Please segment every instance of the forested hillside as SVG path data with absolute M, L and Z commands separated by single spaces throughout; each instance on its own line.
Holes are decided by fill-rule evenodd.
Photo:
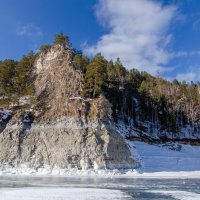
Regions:
M 128 125 L 131 125 L 142 130 L 155 131 L 153 130 L 171 132 L 175 134 L 179 133 L 182 128 L 189 126 L 193 132 L 198 132 L 199 128 L 200 112 L 200 83 L 187 83 L 186 81 L 180 82 L 176 80 L 171 82 L 163 79 L 159 75 L 155 77 L 143 71 L 138 71 L 137 69 L 127 70 L 122 64 L 119 57 L 114 61 L 107 61 L 100 53 L 90 59 L 79 51 L 72 48 L 69 42 L 69 38 L 62 33 L 55 36 L 55 40 L 53 45 L 58 44 L 65 46 L 71 49 L 73 55 L 71 64 L 73 68 L 83 74 L 84 79 L 81 96 L 83 98 L 96 98 L 100 95 L 104 95 L 112 104 L 113 112 L 113 118 L 116 122 L 121 121 Z M 9 59 L 0 62 L 0 107 L 13 110 L 20 108 L 20 99 L 27 95 L 31 104 L 37 104 L 37 99 L 34 98 L 35 94 L 34 81 L 34 62 L 40 52 L 46 53 L 51 50 L 51 45 L 47 44 L 42 46 L 39 52 L 35 54 L 31 51 L 28 55 L 23 56 L 21 60 L 17 61 Z M 32 105 L 26 107 L 34 107 Z

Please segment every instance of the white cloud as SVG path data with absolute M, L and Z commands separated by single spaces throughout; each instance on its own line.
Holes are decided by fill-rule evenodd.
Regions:
M 196 56 L 200 56 L 200 51 L 177 51 L 179 52 L 175 52 L 171 54 L 171 58 L 185 57 Z
M 188 81 L 194 80 L 192 81 L 196 80 L 196 74 L 193 72 L 189 72 L 185 73 L 181 73 L 177 74 L 176 79 L 180 81 L 185 81 L 183 80 Z
M 156 1 L 150 0 L 100 0 L 96 8 L 96 15 L 101 24 L 109 30 L 109 33 L 103 35 L 95 45 L 85 46 L 84 51 L 90 55 L 94 55 L 100 51 L 107 59 L 115 59 L 119 57 L 125 66 L 130 69 L 133 68 L 137 68 L 140 70 L 145 70 L 153 74 L 155 74 L 158 70 L 162 72 L 162 71 L 168 70 L 162 66 L 169 62 L 171 55 L 167 50 L 167 46 L 170 42 L 172 37 L 168 32 L 169 27 L 178 10 L 173 6 L 163 6 Z
M 175 78 L 180 81 L 184 81 L 185 80 L 187 82 L 193 81 L 196 82 L 200 80 L 200 68 L 198 67 L 195 69 L 191 69 L 190 71 L 183 73 L 178 73 Z
M 34 37 L 32 36 L 37 37 L 42 37 L 43 35 L 43 34 L 40 28 L 36 26 L 33 24 L 29 24 L 22 26 L 18 26 L 17 31 L 16 29 L 16 34 L 19 36 L 23 36 Z

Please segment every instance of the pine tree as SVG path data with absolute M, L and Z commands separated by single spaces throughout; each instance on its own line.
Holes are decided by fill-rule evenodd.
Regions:
M 65 46 L 68 44 L 69 44 L 69 37 L 68 36 L 63 34 L 63 32 L 60 33 L 56 35 L 55 34 L 54 44 L 57 44 Z
M 118 80 L 121 84 L 124 83 L 126 75 L 126 69 L 122 64 L 119 57 L 118 59 L 117 57 L 117 59 L 114 65 L 115 67 L 116 74 L 117 78 L 117 82 Z
M 103 89 L 103 85 L 104 87 L 106 84 L 107 76 L 106 65 L 107 63 L 105 59 L 99 54 L 97 54 L 92 61 L 87 67 L 86 75 L 85 76 L 85 81 L 84 85 L 83 94 L 84 96 L 95 97 L 102 93 Z
M 0 82 L 1 92 L 3 95 L 10 96 L 15 90 L 14 82 L 14 78 L 16 71 L 17 62 L 13 60 L 6 60 L 0 63 Z
M 74 57 L 73 58 L 73 63 L 74 69 L 79 70 L 84 73 L 86 72 L 86 68 L 89 63 L 89 58 L 88 60 L 87 56 L 83 56 L 82 53 L 75 53 Z
M 40 52 L 46 53 L 51 49 L 51 45 L 47 44 L 46 45 L 42 45 L 40 48 Z
M 31 73 L 32 73 L 35 60 L 35 56 L 33 52 L 30 52 L 28 56 L 23 56 L 21 60 L 19 62 L 17 66 L 16 86 L 17 90 L 18 96 L 29 94 L 32 94 L 34 92 L 34 88 L 33 84 L 31 80 Z

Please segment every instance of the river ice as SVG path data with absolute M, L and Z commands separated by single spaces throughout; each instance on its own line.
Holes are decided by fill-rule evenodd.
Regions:
M 22 189 L 6 190 L 0 191 L 0 198 L 3 200 L 67 200 L 65 199 L 74 200 L 99 200 L 104 199 L 102 200 L 119 199 L 125 199 L 129 197 L 131 197 L 130 196 L 122 192 L 117 190 L 106 189 L 102 189 L 82 188 L 28 188 Z
M 68 200 L 106 200 L 110 199 L 119 200 L 123 199 L 124 200 L 145 200 L 149 199 L 166 200 L 195 200 L 200 199 L 200 179 L 153 179 L 117 178 L 102 178 L 74 177 L 37 177 L 29 176 L 25 177 L 9 176 L 2 176 L 0 180 L 0 199 L 3 200 Z

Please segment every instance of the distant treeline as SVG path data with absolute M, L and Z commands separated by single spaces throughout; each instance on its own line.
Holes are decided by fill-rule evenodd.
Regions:
M 113 106 L 113 116 L 115 120 L 122 119 L 129 123 L 133 123 L 137 126 L 141 126 L 139 122 L 150 121 L 156 126 L 162 125 L 167 131 L 179 131 L 180 127 L 188 124 L 195 128 L 195 124 L 200 120 L 200 83 L 186 83 L 186 81 L 180 82 L 176 80 L 170 82 L 160 77 L 159 75 L 155 77 L 145 72 L 141 72 L 136 69 L 128 70 L 123 66 L 119 58 L 114 61 L 108 61 L 99 53 L 92 59 L 90 59 L 79 51 L 72 49 L 73 53 L 73 58 L 72 63 L 75 70 L 80 70 L 83 74 L 84 80 L 82 96 L 86 98 L 95 98 L 102 94 L 109 99 Z M 8 59 L 0 62 L 0 87 L 1 105 L 8 104 L 12 101 L 16 100 L 25 95 L 30 95 L 34 96 L 34 84 L 33 69 L 35 60 L 38 55 L 31 52 L 26 56 L 23 56 L 20 61 L 16 61 Z M 67 36 L 62 33 L 60 33 L 55 36 L 54 45 L 58 44 L 66 46 L 71 46 L 68 36 Z M 51 49 L 51 45 L 47 44 L 40 47 L 40 52 L 46 53 Z

